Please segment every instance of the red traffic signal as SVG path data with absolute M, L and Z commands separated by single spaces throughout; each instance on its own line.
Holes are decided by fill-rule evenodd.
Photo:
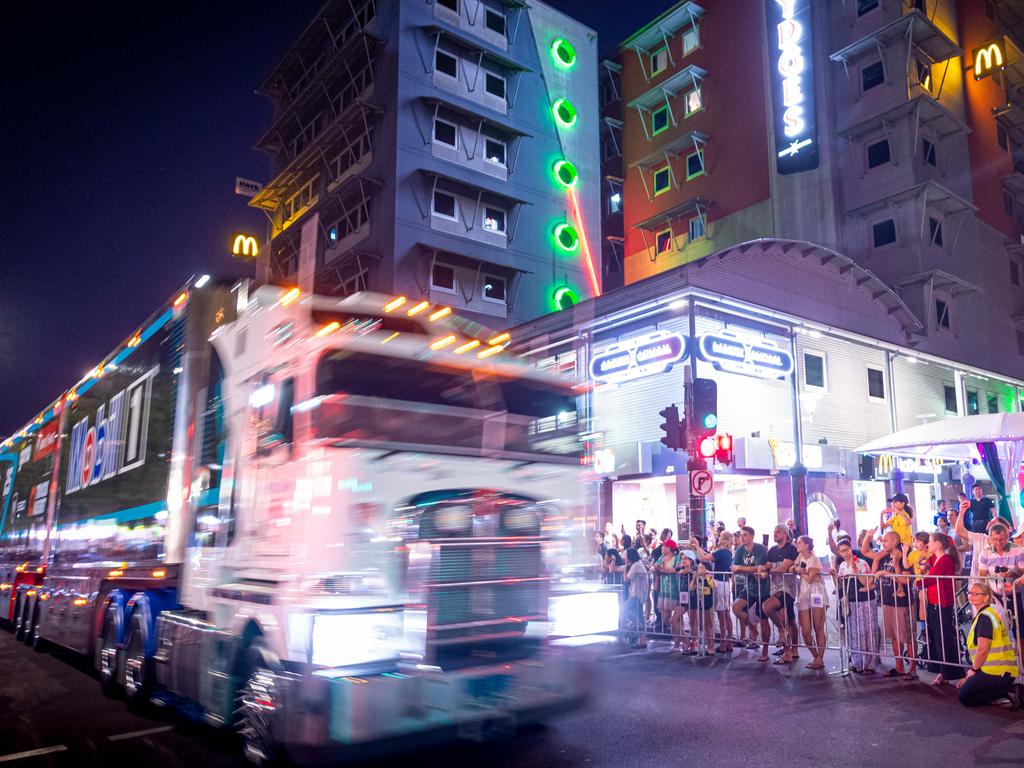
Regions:
M 712 436 L 704 438 L 699 442 L 698 449 L 699 455 L 705 459 L 710 459 L 716 456 L 718 449 L 718 444 L 716 438 Z
M 734 461 L 733 442 L 733 437 L 729 434 L 720 434 L 716 436 L 716 449 L 715 456 L 718 463 L 724 465 L 730 464 Z

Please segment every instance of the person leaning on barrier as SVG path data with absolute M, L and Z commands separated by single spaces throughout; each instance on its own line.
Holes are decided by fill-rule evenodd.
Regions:
M 684 569 L 684 559 L 680 553 L 677 545 L 672 539 L 665 539 L 662 544 L 661 555 L 655 562 L 652 570 L 660 576 L 659 607 L 663 623 L 670 625 L 673 641 L 673 650 L 680 650 L 682 639 L 682 607 L 680 603 L 680 574 Z
M 940 533 L 932 533 L 929 540 L 928 576 L 923 579 L 927 595 L 927 614 L 926 618 L 928 649 L 928 670 L 937 673 L 932 685 L 940 685 L 949 680 L 964 678 L 964 671 L 960 664 L 960 652 L 956 618 L 955 592 L 952 577 L 959 574 L 959 553 L 948 537 Z
M 882 548 L 878 551 L 871 551 L 871 541 L 875 532 L 867 531 L 861 543 L 861 555 L 872 562 L 871 572 L 875 575 L 882 607 L 883 635 L 891 643 L 895 666 L 885 674 L 889 677 L 901 676 L 905 680 L 917 679 L 914 641 L 911 587 L 907 579 L 901 577 L 903 573 L 903 547 L 895 530 L 888 531 L 882 537 Z M 909 673 L 904 666 L 904 658 L 909 658 L 910 667 Z
M 733 534 L 723 529 L 718 536 L 714 547 L 710 553 L 706 552 L 691 539 L 691 544 L 696 550 L 702 561 L 706 563 L 710 561 L 710 569 L 713 574 L 713 611 L 718 616 L 719 636 L 718 653 L 730 653 L 732 649 L 731 588 L 729 573 L 733 562 Z
M 827 637 L 825 627 L 827 609 L 829 604 L 828 593 L 822 575 L 822 563 L 814 551 L 814 541 L 807 535 L 796 538 L 797 557 L 791 571 L 799 577 L 799 594 L 798 599 L 799 619 L 805 645 L 810 649 L 813 655 L 812 661 L 805 666 L 809 669 L 824 669 L 824 655 Z
M 778 629 L 782 648 L 781 657 L 773 663 L 780 664 L 794 663 L 798 656 L 797 648 L 799 640 L 795 611 L 796 593 L 796 582 L 790 572 L 798 553 L 791 540 L 791 529 L 786 525 L 779 525 L 774 528 L 773 537 L 776 544 L 768 552 L 766 565 L 770 578 L 770 596 L 762 605 L 762 615 L 767 615 Z M 764 648 L 763 656 L 767 654 L 769 637 L 763 638 Z
M 735 550 L 732 569 L 736 586 L 733 610 L 741 625 L 749 627 L 749 649 L 757 649 L 758 621 L 766 643 L 771 634 L 768 618 L 761 613 L 761 605 L 769 596 L 769 580 L 765 575 L 765 566 L 767 559 L 767 551 L 763 545 L 754 542 L 755 532 L 751 526 L 742 528 L 741 545 Z M 767 653 L 763 653 L 760 660 L 768 661 Z
M 969 585 L 968 597 L 975 614 L 968 636 L 967 643 L 972 661 L 971 668 L 967 670 L 965 678 L 958 683 L 960 701 L 964 706 L 975 707 L 1005 699 L 1009 708 L 1016 708 L 1020 702 L 1014 689 L 1014 681 L 1018 671 L 1012 643 L 1004 618 L 992 603 L 992 590 L 987 582 L 979 581 Z
M 838 569 L 838 575 L 842 597 L 841 602 L 845 608 L 846 616 L 845 629 L 849 644 L 852 671 L 866 675 L 874 675 L 878 660 L 877 606 L 874 597 L 874 578 L 871 574 L 869 562 L 855 554 L 849 540 L 841 540 L 838 546 L 841 562 Z

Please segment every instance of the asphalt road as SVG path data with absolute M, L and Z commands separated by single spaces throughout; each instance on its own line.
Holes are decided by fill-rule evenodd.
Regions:
M 731 658 L 689 659 L 654 648 L 646 652 L 612 653 L 601 662 L 597 675 L 599 693 L 588 707 L 499 743 L 465 744 L 416 751 L 416 763 L 456 768 L 460 766 L 581 768 L 690 765 L 717 766 L 797 766 L 872 765 L 1024 766 L 1024 713 L 988 708 L 968 711 L 957 703 L 952 690 L 936 690 L 925 684 L 813 672 L 758 663 L 750 652 L 738 652 Z M 131 714 L 122 702 L 103 696 L 87 662 L 66 651 L 52 650 L 38 654 L 0 633 L 0 766 L 131 766 L 142 768 L 185 765 L 204 768 L 243 765 L 231 738 L 169 712 L 142 717 Z M 390 768 L 409 768 L 409 755 L 375 763 Z M 42 754 L 20 756 L 34 750 L 53 750 Z

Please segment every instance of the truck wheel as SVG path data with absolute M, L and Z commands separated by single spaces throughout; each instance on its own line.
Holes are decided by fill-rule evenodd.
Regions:
M 40 611 L 38 597 L 35 602 L 26 606 L 26 613 L 29 617 L 23 628 L 23 640 L 26 645 L 30 646 L 34 646 L 35 635 L 38 630 L 39 614 Z
M 118 689 L 117 678 L 117 659 L 118 653 L 116 633 L 116 627 L 114 609 L 110 609 L 104 622 L 102 634 L 99 639 L 100 649 L 98 656 L 98 669 L 101 687 L 104 693 L 109 696 L 115 695 Z
M 22 636 L 23 610 L 25 599 L 23 594 L 19 593 L 15 599 L 15 604 L 13 616 L 13 632 L 15 639 L 21 639 Z
M 137 710 L 143 708 L 148 704 L 151 691 L 152 679 L 151 660 L 146 654 L 144 642 L 144 629 L 141 617 L 137 614 L 132 617 L 127 640 L 125 644 L 124 665 L 125 678 L 124 691 L 130 707 Z
M 238 732 L 241 739 L 243 754 L 250 763 L 260 766 L 274 765 L 281 756 L 273 734 L 273 718 L 280 704 L 273 670 L 279 666 L 275 657 L 258 642 L 249 650 L 247 667 L 249 674 L 236 699 L 238 716 Z

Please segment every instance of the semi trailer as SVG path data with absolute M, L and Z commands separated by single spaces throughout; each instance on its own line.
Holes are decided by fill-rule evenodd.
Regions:
M 570 571 L 586 517 L 575 384 L 507 359 L 508 334 L 490 332 L 430 302 L 361 293 L 342 298 L 307 295 L 293 287 L 205 281 L 187 283 L 85 376 L 0 445 L 0 604 L 16 638 L 36 647 L 50 642 L 92 657 L 102 688 L 136 706 L 181 703 L 215 726 L 237 728 L 247 757 L 260 764 L 281 752 L 387 746 L 427 736 L 474 735 L 512 727 L 584 701 L 588 691 L 588 660 L 578 652 L 581 638 L 616 629 L 618 595 L 557 577 Z

